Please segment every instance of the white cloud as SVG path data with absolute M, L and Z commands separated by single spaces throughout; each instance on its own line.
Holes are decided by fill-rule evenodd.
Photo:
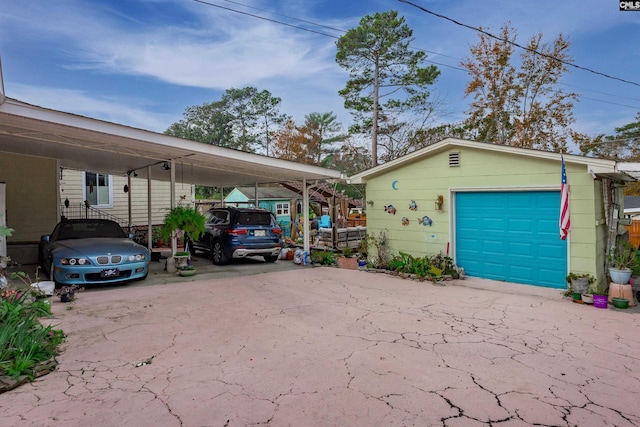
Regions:
M 162 132 L 167 128 L 170 123 L 177 121 L 180 117 L 170 117 L 166 114 L 160 113 L 156 114 L 149 111 L 149 105 L 138 100 L 119 98 L 105 99 L 96 97 L 95 94 L 89 94 L 79 91 L 64 89 L 58 89 L 25 85 L 13 84 L 7 91 L 7 96 L 35 105 L 45 107 L 55 106 L 57 110 L 147 130 Z
M 270 91 L 283 99 L 283 111 L 299 119 L 313 111 L 334 111 L 345 125 L 351 120 L 337 92 L 348 79 L 335 62 L 335 40 L 190 1 L 180 0 L 128 0 L 127 4 L 81 0 L 56 0 L 54 8 L 50 2 L 17 2 L 5 0 L 0 11 L 0 48 L 12 51 L 13 58 L 6 58 L 5 64 L 22 54 L 28 55 L 48 49 L 46 66 L 53 76 L 41 79 L 30 72 L 29 81 L 7 81 L 7 95 L 44 106 L 154 130 L 163 130 L 178 118 L 188 103 L 179 107 L 182 93 L 194 94 L 193 88 L 203 88 L 203 101 L 207 95 L 233 87 L 253 86 Z M 539 30 L 550 41 L 563 31 L 583 55 L 591 55 L 590 45 L 580 45 L 581 38 L 632 21 L 637 14 L 618 12 L 616 3 L 593 0 L 561 2 L 546 0 L 527 2 L 499 0 L 452 2 L 430 0 L 418 3 L 468 25 L 489 27 L 495 34 L 507 20 L 518 30 L 522 44 Z M 457 66 L 461 57 L 469 56 L 469 46 L 478 41 L 474 31 L 425 13 L 404 3 L 381 0 L 362 2 L 343 2 L 323 0 L 281 0 L 272 2 L 239 0 L 263 9 L 278 10 L 282 14 L 345 29 L 356 26 L 361 15 L 392 9 L 405 16 L 416 37 L 416 47 L 439 52 L 450 57 L 429 54 L 429 59 Z M 442 76 L 433 88 L 450 100 L 444 109 L 459 118 L 468 106 L 463 96 L 466 73 L 441 66 Z M 149 96 L 149 102 L 132 98 L 130 87 L 152 85 L 152 89 L 137 91 L 135 96 Z M 176 113 L 156 114 L 163 102 L 181 110 Z M 161 83 L 169 83 L 173 99 L 166 103 Z M 303 23 L 272 14 L 271 18 L 309 27 Z M 83 70 L 65 78 L 61 69 Z M 225 2 L 213 2 L 238 9 L 243 7 Z M 341 35 L 337 32 L 315 27 L 320 31 Z M 251 13 L 268 15 L 259 11 L 243 9 Z M 133 13 L 142 9 L 149 13 Z M 578 64 L 584 57 L 575 57 Z

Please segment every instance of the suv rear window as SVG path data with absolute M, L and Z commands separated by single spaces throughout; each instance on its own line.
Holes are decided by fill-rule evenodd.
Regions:
M 222 211 L 219 210 L 215 211 L 208 211 L 205 215 L 205 220 L 209 223 L 215 224 L 219 224 L 228 223 L 228 221 L 229 213 L 226 211 Z
M 257 226 L 268 226 L 272 225 L 272 218 L 270 212 L 240 212 L 237 217 L 236 223 L 240 225 Z

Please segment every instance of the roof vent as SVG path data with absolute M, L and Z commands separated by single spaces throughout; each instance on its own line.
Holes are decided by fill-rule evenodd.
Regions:
M 460 165 L 460 153 L 458 152 L 453 152 L 449 153 L 449 166 L 452 167 L 459 167 Z

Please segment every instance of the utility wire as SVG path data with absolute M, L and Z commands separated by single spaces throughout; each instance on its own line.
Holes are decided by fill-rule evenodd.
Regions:
M 333 35 L 280 21 L 273 19 L 227 7 L 226 7 L 203 0 L 193 0 L 195 2 L 233 12 L 274 23 L 305 31 L 336 39 L 340 37 Z M 323 28 L 329 29 L 343 33 L 346 33 L 347 31 L 301 19 L 285 15 L 278 14 L 264 9 L 260 9 L 230 0 L 221 0 L 245 7 L 279 16 Z M 426 59 L 425 62 L 431 63 L 437 65 L 462 71 L 466 71 L 465 69 L 447 64 Z M 441 56 L 457 59 L 446 55 L 424 49 L 414 48 L 413 49 Z
M 534 49 L 526 47 L 512 41 L 494 35 L 482 29 L 465 24 L 443 15 L 434 12 L 407 0 L 398 0 L 402 3 L 405 3 L 421 10 L 424 12 L 449 21 L 457 25 L 479 32 L 497 40 L 508 43 L 519 48 L 533 53 L 559 62 L 565 65 L 569 66 L 601 76 L 610 79 L 633 85 L 640 87 L 640 83 L 635 82 L 616 77 L 584 67 L 575 64 L 570 62 L 559 59 L 551 55 L 545 54 Z
M 518 47 L 549 58 L 559 61 L 568 65 L 610 78 L 632 84 L 640 86 L 640 84 L 613 77 L 567 62 L 562 61 L 556 58 L 519 45 L 510 41 L 493 35 L 483 30 L 464 24 L 458 22 L 452 19 L 428 10 L 422 7 L 405 0 L 399 0 L 399 1 L 413 6 L 426 12 L 450 21 L 467 28 L 481 32 L 493 38 L 511 43 Z M 204 0 L 192 0 L 198 3 L 263 20 L 331 38 L 338 39 L 339 37 L 333 35 L 269 18 L 212 3 Z M 268 10 L 254 7 L 231 0 L 221 0 L 226 2 L 282 17 L 322 28 L 324 28 L 343 33 L 348 31 L 286 15 L 278 14 Z M 579 98 L 596 102 L 600 102 L 612 105 L 638 109 L 638 107 L 594 98 L 590 98 L 583 95 L 577 94 Z M 467 69 L 427 59 L 426 62 L 460 71 L 467 72 Z M 461 61 L 461 59 L 444 54 L 420 48 L 413 47 L 414 50 L 422 51 L 428 53 Z M 629 99 L 636 100 L 634 97 Z
M 286 15 L 276 13 L 272 11 L 255 7 L 234 1 L 230 0 L 221 0 L 223 1 L 255 10 L 269 13 L 276 16 L 279 16 L 308 24 L 322 28 L 328 29 L 339 32 L 347 32 L 344 30 L 317 23 Z
M 207 1 L 201 0 L 194 0 L 192 1 L 210 6 L 237 13 L 245 15 L 270 22 L 282 25 L 301 30 L 336 39 L 339 37 L 332 35 L 311 29 L 298 26 L 284 22 L 245 12 L 230 8 L 215 4 Z

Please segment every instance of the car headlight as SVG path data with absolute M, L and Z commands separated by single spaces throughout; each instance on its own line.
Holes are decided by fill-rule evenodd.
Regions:
M 71 266 L 78 265 L 89 265 L 91 264 L 89 259 L 85 258 L 62 258 L 61 260 L 61 264 L 64 265 L 73 265 Z
M 129 255 L 128 260 L 130 262 L 138 261 L 142 261 L 146 259 L 146 255 L 144 253 L 140 253 L 142 254 Z

